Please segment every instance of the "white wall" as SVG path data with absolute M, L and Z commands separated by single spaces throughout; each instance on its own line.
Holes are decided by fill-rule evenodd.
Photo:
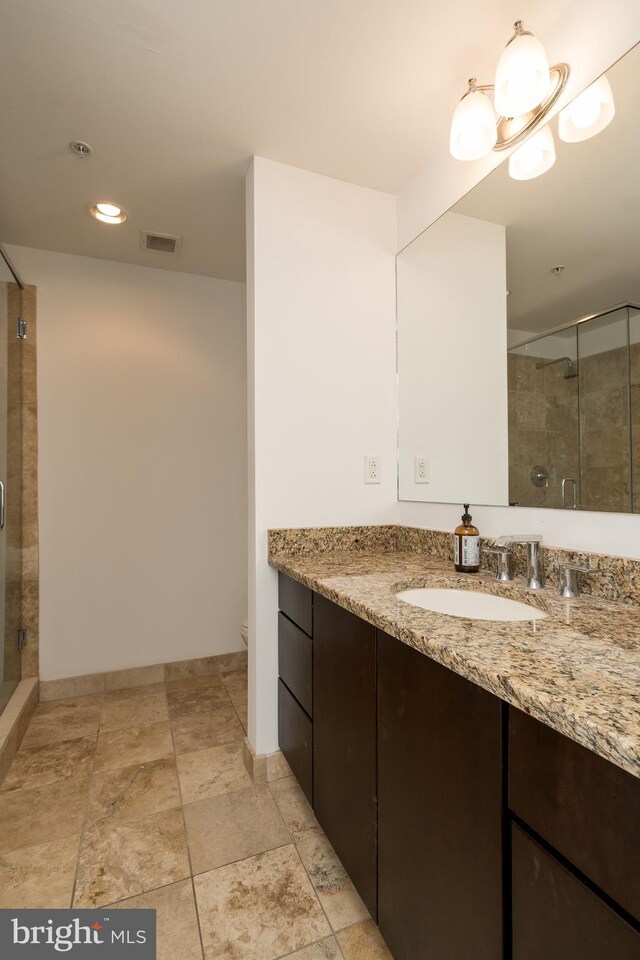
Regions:
M 267 530 L 271 527 L 391 522 L 396 512 L 395 367 L 395 197 L 256 157 L 247 178 L 249 414 L 249 636 L 250 652 L 249 737 L 258 754 L 277 749 L 277 576 L 267 565 Z M 382 457 L 382 482 L 378 485 L 364 485 L 364 455 Z
M 506 230 L 502 225 L 459 214 L 448 212 L 397 257 L 399 493 L 402 499 L 460 503 L 471 498 L 483 503 L 508 504 L 507 336 L 506 287 Z M 428 483 L 416 483 L 414 463 L 416 458 L 428 459 Z
M 578 0 L 557 20 L 552 30 L 540 35 L 552 63 L 565 60 L 571 64 L 572 76 L 558 109 L 602 73 L 640 40 L 640 3 L 636 0 Z M 472 510 L 474 519 L 483 534 L 494 535 L 510 532 L 541 532 L 547 544 L 640 558 L 640 516 L 536 509 L 474 506 Z M 434 133 L 434 152 L 429 162 L 398 196 L 398 247 L 402 248 L 453 205 L 503 158 L 497 157 L 466 164 L 452 160 L 448 150 L 448 129 Z M 399 519 L 401 523 L 451 531 L 459 521 L 460 510 L 450 505 L 403 502 L 399 504 Z
M 246 610 L 246 350 L 245 284 L 12 246 L 9 252 L 25 281 L 38 287 L 38 355 L 41 635 L 41 678 L 51 679 L 240 650 L 239 623 Z

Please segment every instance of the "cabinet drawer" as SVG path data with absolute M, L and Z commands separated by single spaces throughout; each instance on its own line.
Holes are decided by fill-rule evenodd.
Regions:
M 313 801 L 313 774 L 312 770 L 313 754 L 313 726 L 311 720 L 281 680 L 278 681 L 278 714 L 279 746 L 300 786 L 311 804 Z
M 303 585 L 280 572 L 278 576 L 279 590 L 279 609 L 292 621 L 311 637 L 313 630 L 313 592 Z
M 513 867 L 512 872 L 513 936 L 513 960 L 616 960 L 636 960 L 640 955 L 640 935 L 593 892 L 522 830 L 514 826 L 512 832 Z
M 510 708 L 509 735 L 509 807 L 527 824 L 629 913 L 640 920 L 640 780 L 566 737 L 517 710 Z
M 280 612 L 278 626 L 278 639 L 279 673 L 281 678 L 308 714 L 313 717 L 313 641 L 292 622 Z

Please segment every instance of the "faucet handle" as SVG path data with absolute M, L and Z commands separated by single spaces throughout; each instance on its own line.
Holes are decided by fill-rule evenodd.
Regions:
M 498 547 L 494 546 L 493 548 L 485 546 L 484 551 L 498 556 L 498 560 L 496 576 L 496 580 L 507 582 L 512 580 L 512 552 L 509 546 Z
M 591 568 L 580 564 L 568 563 L 561 563 L 559 566 L 559 571 L 558 594 L 563 597 L 569 599 L 578 597 L 580 594 L 578 578 L 578 574 L 594 574 L 598 572 L 597 568 Z

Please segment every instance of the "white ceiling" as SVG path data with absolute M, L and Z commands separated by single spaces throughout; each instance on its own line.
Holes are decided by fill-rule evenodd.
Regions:
M 596 137 L 573 145 L 558 140 L 556 120 L 550 122 L 557 149 L 556 165 L 542 177 L 524 182 L 509 179 L 506 163 L 495 170 L 454 207 L 455 212 L 507 225 L 507 249 L 508 321 L 510 328 L 535 334 L 627 301 L 640 303 L 640 49 L 638 45 L 607 72 L 617 109 L 612 123 Z M 566 269 L 556 276 L 551 269 L 560 264 Z
M 489 80 L 514 19 L 521 16 L 541 37 L 571 0 L 460 0 L 448 4 L 438 0 L 0 0 L 0 131 L 0 239 L 7 242 L 239 280 L 244 279 L 244 175 L 253 153 L 394 194 L 430 158 L 430 129 L 448 127 L 452 110 L 472 73 Z M 185 236 L 180 259 L 138 249 L 140 229 Z M 110 227 L 89 219 L 86 204 L 109 198 L 127 207 L 131 219 L 122 227 Z M 82 162 L 66 146 L 71 139 L 87 140 L 96 152 Z

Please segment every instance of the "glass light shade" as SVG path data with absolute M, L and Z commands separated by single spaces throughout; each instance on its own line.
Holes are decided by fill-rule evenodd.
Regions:
M 510 177 L 517 180 L 528 180 L 539 176 L 548 171 L 555 164 L 556 155 L 554 139 L 550 128 L 546 126 L 532 136 L 510 155 L 508 170 Z
M 495 111 L 489 99 L 481 91 L 472 91 L 465 95 L 457 106 L 452 119 L 450 139 L 450 151 L 453 157 L 459 160 L 473 160 L 478 159 L 491 151 L 497 140 L 497 132 Z
M 578 142 L 586 140 L 601 132 L 611 121 L 615 114 L 615 106 L 612 91 L 607 78 L 603 76 L 596 81 L 580 94 L 566 107 L 559 113 L 559 137 L 566 142 Z
M 97 203 L 96 207 L 99 212 L 106 216 L 113 217 L 118 217 L 122 213 L 122 209 L 118 206 L 111 203 L 106 202 L 104 203 Z
M 500 57 L 496 71 L 494 100 L 496 112 L 505 117 L 519 117 L 533 109 L 545 100 L 550 91 L 551 85 L 548 60 L 543 46 L 537 38 L 528 33 L 517 34 L 509 43 Z

